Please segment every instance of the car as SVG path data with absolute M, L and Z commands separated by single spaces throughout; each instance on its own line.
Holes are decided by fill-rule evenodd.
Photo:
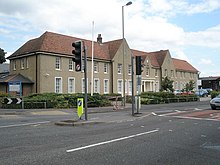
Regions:
M 181 95 L 182 93 L 182 91 L 180 90 L 175 90 L 174 93 L 176 95 Z
M 210 95 L 213 90 L 211 89 L 213 88 L 205 88 L 205 91 L 206 89 L 209 95 Z
M 218 95 L 210 101 L 210 105 L 213 111 L 214 110 L 217 108 L 220 108 L 220 94 Z
M 205 89 L 199 89 L 199 90 L 195 92 L 195 96 L 196 95 L 200 97 L 208 97 L 208 91 Z

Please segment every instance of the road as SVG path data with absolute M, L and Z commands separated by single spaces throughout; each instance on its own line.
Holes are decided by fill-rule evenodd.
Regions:
M 212 165 L 220 165 L 220 122 L 219 115 L 220 111 L 211 111 L 208 102 L 195 102 L 191 103 L 167 104 L 143 106 L 141 112 L 150 114 L 145 117 L 130 117 L 129 120 L 125 120 L 114 122 L 107 122 L 96 124 L 89 124 L 71 127 L 72 126 L 58 126 L 53 123 L 56 121 L 70 118 L 71 113 L 65 110 L 61 111 L 54 111 L 50 114 L 43 112 L 35 112 L 29 113 L 17 110 L 17 113 L 0 115 L 0 164 L 5 165 L 15 165 L 28 164 L 35 165 L 63 164 L 67 165 L 72 164 L 76 165 L 89 164 L 103 165 L 118 164 L 163 165 L 167 164 L 178 165 L 194 164 L 203 165 L 211 164 Z M 89 118 L 101 118 L 107 115 L 112 116 L 128 114 L 128 111 L 124 110 L 119 112 L 97 113 L 89 114 Z

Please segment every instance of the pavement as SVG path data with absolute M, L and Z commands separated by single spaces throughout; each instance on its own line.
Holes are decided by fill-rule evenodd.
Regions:
M 64 126 L 75 126 L 91 124 L 110 123 L 118 123 L 130 121 L 139 120 L 143 118 L 151 115 L 151 112 L 148 112 L 134 113 L 134 115 L 132 115 L 132 110 L 131 105 L 128 104 L 124 107 L 120 107 L 119 109 L 115 110 L 114 111 L 113 107 L 106 107 L 92 108 L 88 108 L 88 111 L 87 120 L 85 120 L 85 114 L 82 115 L 80 120 L 77 114 L 77 112 L 74 112 L 73 119 L 69 120 L 66 120 L 55 122 L 55 125 Z
M 4 115 L 56 115 L 63 115 L 70 116 L 72 117 L 68 117 L 68 119 L 60 121 L 55 122 L 55 125 L 64 126 L 76 126 L 90 124 L 108 123 L 112 123 L 114 122 L 119 123 L 123 122 L 130 121 L 138 120 L 151 115 L 151 112 L 143 111 L 139 111 L 142 113 L 136 113 L 132 116 L 132 108 L 131 104 L 126 104 L 124 108 L 124 106 L 120 106 L 115 110 L 114 106 L 108 107 L 102 107 L 88 108 L 87 111 L 87 120 L 85 120 L 85 114 L 82 115 L 80 120 L 77 114 L 77 109 L 25 109 L 0 109 L 0 117 Z M 200 98 L 200 101 L 206 101 L 210 100 L 210 97 L 206 97 L 204 98 Z

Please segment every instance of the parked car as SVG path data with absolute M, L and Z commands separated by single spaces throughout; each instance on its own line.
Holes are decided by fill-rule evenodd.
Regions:
M 213 110 L 217 109 L 215 108 L 220 108 L 220 94 L 218 95 L 210 101 L 210 105 Z
M 180 90 L 175 90 L 174 93 L 176 95 L 181 95 L 182 93 L 182 91 Z
M 196 94 L 196 95 L 200 97 L 207 97 L 208 95 L 208 91 L 205 89 L 200 89 L 194 93 Z
M 211 89 L 213 88 L 205 88 L 205 91 L 206 89 L 209 95 L 210 95 L 213 90 Z

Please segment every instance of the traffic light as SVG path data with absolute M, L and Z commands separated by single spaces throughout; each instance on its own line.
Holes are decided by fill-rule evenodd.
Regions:
M 136 56 L 136 75 L 141 75 L 141 74 L 143 70 L 142 69 L 143 65 L 142 64 L 142 60 L 141 56 Z
M 79 72 L 80 71 L 82 70 L 81 65 L 82 67 L 82 59 L 83 45 L 82 41 L 76 41 L 72 43 L 73 48 L 74 48 L 72 52 L 73 55 L 74 53 L 75 57 L 74 56 L 73 60 L 75 63 L 75 71 Z

